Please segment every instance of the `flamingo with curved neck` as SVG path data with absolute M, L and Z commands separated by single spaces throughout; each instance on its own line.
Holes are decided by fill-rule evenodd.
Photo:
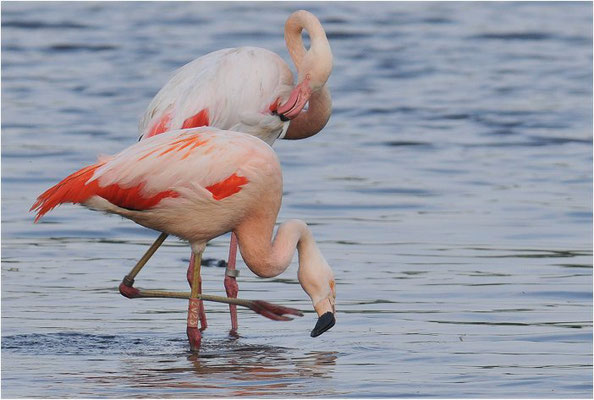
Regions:
M 302 139 L 318 133 L 327 123 L 331 114 L 331 99 L 329 90 L 325 85 L 332 71 L 333 57 L 325 32 L 319 20 L 311 12 L 299 10 L 290 15 L 285 24 L 285 40 L 288 51 L 297 71 L 297 81 L 296 85 L 290 68 L 284 60 L 276 54 L 265 49 L 254 47 L 247 47 L 224 49 L 204 55 L 180 68 L 154 97 L 140 121 L 139 128 L 141 139 L 153 136 L 170 130 L 209 126 L 252 134 L 271 144 L 280 137 L 287 139 Z M 310 49 L 305 49 L 301 35 L 304 29 L 310 35 Z M 309 100 L 309 109 L 303 110 Z

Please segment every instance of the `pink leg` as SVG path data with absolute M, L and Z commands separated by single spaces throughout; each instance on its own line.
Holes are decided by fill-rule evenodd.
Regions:
M 191 352 L 195 352 L 199 351 L 201 343 L 201 333 L 198 326 L 201 299 L 200 301 L 199 298 L 201 287 L 201 278 L 200 274 L 201 270 L 201 260 L 202 250 L 198 255 L 192 258 L 193 265 L 191 277 L 191 290 L 188 307 L 187 330 L 187 335 L 189 340 Z
M 202 300 L 198 300 L 197 305 L 197 310 L 201 328 L 200 327 L 200 331 L 204 331 L 207 327 L 207 323 L 204 305 Z M 187 273 L 187 280 L 191 288 L 192 286 L 192 278 L 194 269 L 195 257 L 193 253 L 192 253 Z M 198 293 L 202 293 L 201 281 L 200 280 L 198 291 Z
M 237 238 L 235 234 L 231 232 L 231 238 L 227 268 L 225 273 L 224 284 L 226 291 L 228 297 L 236 298 L 238 293 L 238 285 L 236 281 L 236 276 L 238 276 L 238 272 L 236 269 L 237 240 Z M 231 320 L 231 326 L 230 335 L 236 336 L 238 327 L 236 305 L 229 305 Z
M 201 342 L 201 333 L 198 327 L 199 299 L 190 298 L 189 303 L 188 309 L 187 330 L 187 334 L 189 341 L 191 351 L 195 352 L 200 350 Z

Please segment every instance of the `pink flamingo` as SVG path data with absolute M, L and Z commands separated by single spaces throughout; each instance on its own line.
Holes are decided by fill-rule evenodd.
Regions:
M 278 158 L 269 145 L 251 135 L 205 127 L 165 133 L 139 142 L 114 156 L 105 158 L 72 174 L 39 196 L 31 210 L 37 210 L 36 221 L 60 203 L 78 203 L 93 209 L 123 216 L 143 226 L 163 232 L 162 237 L 171 234 L 189 241 L 194 257 L 191 293 L 153 291 L 130 288 L 132 297 L 168 297 L 189 298 L 187 333 L 193 352 L 200 348 L 201 334 L 198 329 L 199 305 L 200 300 L 220 301 L 247 306 L 272 319 L 288 320 L 284 314 L 300 315 L 299 311 L 262 302 L 203 295 L 199 293 L 201 256 L 209 240 L 230 231 L 236 235 L 242 256 L 249 269 L 260 277 L 275 277 L 287 269 L 297 248 L 299 256 L 298 280 L 308 295 L 319 318 L 310 336 L 317 336 L 331 328 L 335 322 L 335 287 L 333 273 L 317 246 L 311 232 L 302 220 L 289 220 L 280 225 L 273 240 L 273 231 L 282 198 L 282 175 Z M 143 259 L 148 258 L 159 244 L 152 246 Z M 133 281 L 138 265 L 129 275 Z
M 302 9 L 292 14 L 285 23 L 285 40 L 289 52 L 298 72 L 297 85 L 293 87 L 293 75 L 288 65 L 276 54 L 266 49 L 251 47 L 224 49 L 203 56 L 180 68 L 151 101 L 139 125 L 140 140 L 171 130 L 208 126 L 251 134 L 271 145 L 277 138 L 292 139 L 303 139 L 318 133 L 328 122 L 331 112 L 331 96 L 325 84 L 332 70 L 332 53 L 322 25 L 314 15 Z M 236 297 L 238 292 L 236 264 L 237 238 L 232 234 L 224 284 L 228 297 Z M 235 335 L 237 331 L 237 317 L 235 305 L 230 305 L 231 323 L 231 334 Z M 309 50 L 305 50 L 301 36 L 303 28 L 309 33 L 311 45 Z M 208 327 L 202 303 L 200 303 L 200 319 L 202 331 Z M 188 281 L 195 261 L 191 258 L 188 270 Z M 309 102 L 307 110 L 302 109 Z

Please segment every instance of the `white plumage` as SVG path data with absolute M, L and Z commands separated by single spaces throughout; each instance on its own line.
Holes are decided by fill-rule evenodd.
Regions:
M 293 75 L 288 65 L 276 54 L 265 49 L 253 47 L 243 47 L 220 50 L 198 58 L 179 69 L 158 93 L 149 105 L 139 124 L 141 138 L 148 136 L 153 128 L 159 124 L 166 115 L 171 116 L 165 128 L 169 130 L 181 129 L 187 119 L 203 110 L 208 110 L 208 125 L 224 129 L 252 134 L 271 145 L 288 126 L 288 122 L 283 122 L 278 116 L 271 113 L 270 107 L 278 102 L 282 103 L 287 100 L 293 87 Z

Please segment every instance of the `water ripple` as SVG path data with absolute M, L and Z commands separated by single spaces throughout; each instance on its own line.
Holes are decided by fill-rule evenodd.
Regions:
M 253 45 L 273 50 L 290 63 L 282 32 L 285 18 L 299 6 L 293 3 L 278 4 L 206 2 L 7 2 L 2 4 L 2 390 L 4 397 L 83 398 L 178 397 L 383 397 L 514 398 L 526 393 L 536 397 L 592 398 L 592 4 L 547 2 L 457 3 L 362 2 L 308 3 L 306 8 L 320 17 L 332 46 L 334 68 L 328 84 L 333 96 L 333 115 L 323 132 L 307 140 L 275 143 L 283 168 L 284 193 L 279 222 L 294 218 L 305 219 L 335 275 L 337 294 L 337 326 L 315 340 L 308 335 L 317 318 L 297 279 L 297 256 L 283 275 L 260 280 L 238 259 L 240 296 L 292 306 L 306 311 L 305 316 L 289 322 L 273 322 L 246 310 L 239 310 L 239 338 L 229 337 L 228 305 L 205 304 L 209 323 L 199 355 L 188 353 L 185 330 L 187 301 L 172 299 L 126 299 L 117 293 L 118 284 L 158 234 L 117 217 L 108 217 L 66 204 L 36 225 L 28 209 L 41 192 L 101 154 L 115 154 L 136 141 L 138 118 L 174 69 L 199 56 L 220 48 Z M 136 278 L 140 287 L 187 291 L 188 244 L 170 237 Z M 203 290 L 224 296 L 223 271 L 228 252 L 229 234 L 209 242 L 203 262 Z

